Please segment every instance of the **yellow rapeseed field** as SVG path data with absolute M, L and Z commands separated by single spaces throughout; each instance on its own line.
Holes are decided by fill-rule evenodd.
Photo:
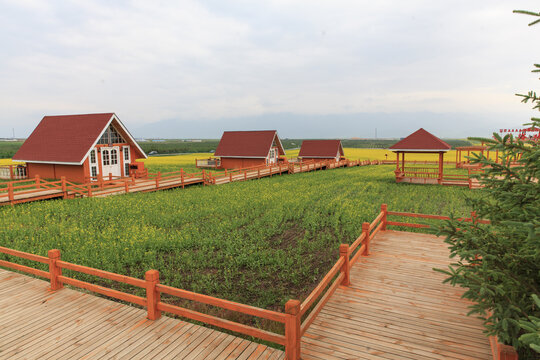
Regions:
M 212 157 L 213 153 L 194 153 L 192 154 L 186 154 L 166 156 L 149 157 L 148 159 L 142 160 L 150 170 L 155 169 L 162 171 L 174 171 L 182 168 L 187 171 L 198 171 L 195 166 L 195 160 Z M 396 155 L 391 151 L 384 149 L 372 149 L 350 148 L 344 148 L 346 158 L 353 160 L 386 160 L 395 160 Z M 420 154 L 406 154 L 406 160 L 420 160 L 418 161 L 431 160 L 435 161 L 439 158 L 437 154 Z M 445 154 L 445 161 L 455 161 L 456 151 L 452 150 Z M 299 149 L 285 151 L 288 158 L 292 158 L 298 156 Z M 0 159 L 0 165 L 4 165 L 17 164 L 10 159 Z

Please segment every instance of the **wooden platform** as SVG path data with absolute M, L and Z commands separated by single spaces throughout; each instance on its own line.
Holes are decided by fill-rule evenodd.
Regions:
M 66 288 L 54 293 L 48 291 L 48 282 L 0 269 L 0 359 L 192 359 L 284 359 L 284 352 L 272 348 L 204 327 L 167 317 L 154 321 L 146 320 L 146 311 Z
M 447 246 L 442 239 L 432 235 L 404 232 L 382 231 L 372 240 L 371 255 L 363 258 L 351 268 L 351 287 L 339 287 L 302 339 L 302 359 L 415 359 L 462 359 L 479 360 L 491 358 L 491 351 L 480 320 L 467 316 L 469 302 L 459 298 L 464 290 L 442 283 L 445 275 L 432 271 L 433 267 L 446 268 L 450 262 Z

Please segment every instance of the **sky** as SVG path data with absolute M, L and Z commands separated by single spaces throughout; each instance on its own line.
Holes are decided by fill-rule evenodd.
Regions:
M 537 44 L 540 26 L 527 27 L 532 18 L 511 13 L 513 9 L 539 10 L 536 0 L 407 0 L 297 0 L 83 1 L 0 0 L 0 137 L 27 137 L 44 115 L 115 112 L 136 137 L 191 138 L 218 138 L 224 130 L 276 129 L 283 138 L 368 137 L 391 138 L 404 137 L 421 126 L 444 139 L 489 135 L 500 128 L 518 127 L 536 114 L 513 94 L 538 89 L 538 77 L 529 72 L 540 57 Z

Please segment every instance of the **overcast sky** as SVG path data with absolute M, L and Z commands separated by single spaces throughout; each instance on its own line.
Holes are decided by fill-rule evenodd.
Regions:
M 487 135 L 501 127 L 517 127 L 535 114 L 512 94 L 538 88 L 538 78 L 530 73 L 533 63 L 540 60 L 539 38 L 540 26 L 528 28 L 529 16 L 511 14 L 514 8 L 538 11 L 538 1 L 526 0 L 410 0 L 406 1 L 374 0 L 166 1 L 82 1 L 0 0 L 0 137 L 11 137 L 13 127 L 17 137 L 27 136 L 44 115 L 101 112 L 115 112 L 131 131 L 138 137 L 218 137 L 222 130 L 276 128 L 282 137 L 373 137 L 375 127 L 379 137 L 402 137 L 421 126 L 441 137 L 465 137 L 469 135 Z

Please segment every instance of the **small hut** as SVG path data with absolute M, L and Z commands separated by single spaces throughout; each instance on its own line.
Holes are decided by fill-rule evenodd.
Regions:
M 396 178 L 396 182 L 402 182 L 430 184 L 442 184 L 443 176 L 444 154 L 450 150 L 451 146 L 442 140 L 422 128 L 388 148 L 397 154 L 396 168 L 395 172 Z M 429 153 L 438 154 L 438 161 L 433 163 L 438 167 L 429 167 L 427 164 L 419 165 L 416 162 L 407 164 L 406 157 L 406 153 Z
M 67 180 L 81 183 L 96 180 L 100 177 L 106 178 L 130 176 L 130 172 L 136 167 L 140 170 L 145 165 L 138 163 L 134 160 L 147 157 L 143 151 L 119 119 L 114 113 L 45 116 L 14 156 L 12 160 L 26 162 L 28 178 L 39 176 L 43 178 L 56 179 L 63 177 Z
M 344 157 L 344 153 L 342 145 L 340 140 L 304 140 L 302 143 L 301 148 L 297 157 L 303 160 L 333 160 L 338 161 Z
M 284 149 L 279 138 L 276 130 L 267 130 L 263 131 L 225 131 L 215 151 L 214 156 L 220 158 L 220 168 L 229 169 L 235 169 L 276 164 L 280 162 L 286 161 Z

